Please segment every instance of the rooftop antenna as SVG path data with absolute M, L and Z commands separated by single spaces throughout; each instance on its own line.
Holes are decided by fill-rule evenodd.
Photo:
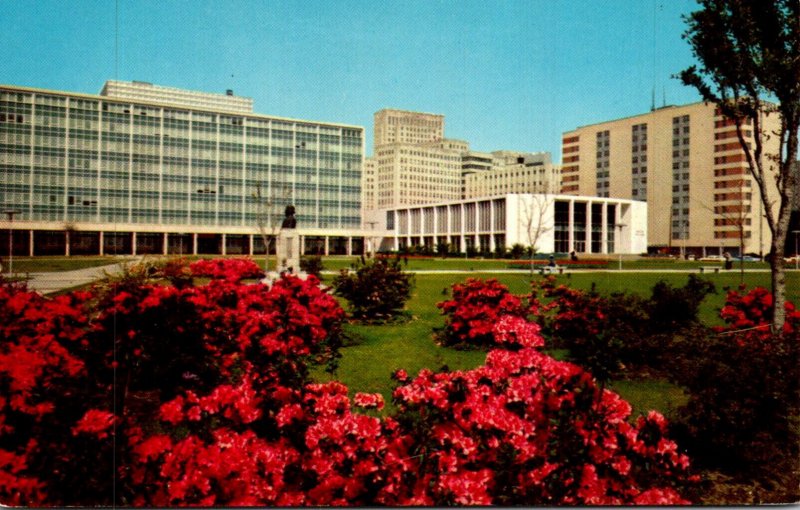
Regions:
M 119 49 L 119 0 L 115 0 L 115 38 L 114 61 L 114 79 L 118 81 L 118 71 Z
M 656 91 L 657 69 L 657 15 L 656 0 L 653 0 L 653 66 L 652 71 L 653 73 L 651 101 L 651 112 L 656 109 L 655 97 Z

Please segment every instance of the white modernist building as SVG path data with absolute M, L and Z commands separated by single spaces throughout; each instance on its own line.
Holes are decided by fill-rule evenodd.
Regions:
M 509 248 L 515 244 L 534 246 L 539 253 L 620 254 L 638 254 L 647 251 L 647 203 L 623 199 L 542 194 L 507 194 L 468 200 L 452 201 L 379 210 L 371 213 L 373 222 L 377 224 L 376 232 L 382 230 L 381 250 L 400 250 L 412 246 L 426 246 L 432 250 L 441 245 L 449 245 L 451 250 L 461 252 L 472 249 L 482 252 L 492 252 L 499 248 Z

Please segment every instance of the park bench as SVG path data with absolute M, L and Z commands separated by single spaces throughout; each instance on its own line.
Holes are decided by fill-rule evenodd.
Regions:
M 699 271 L 701 274 L 707 272 L 719 273 L 721 268 L 718 266 L 699 266 Z
M 563 267 L 555 266 L 551 266 L 547 265 L 549 266 L 543 266 L 539 267 L 539 273 L 543 275 L 548 274 L 562 274 L 564 273 L 564 269 Z

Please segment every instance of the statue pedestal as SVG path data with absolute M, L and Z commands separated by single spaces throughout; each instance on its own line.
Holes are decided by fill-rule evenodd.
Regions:
M 277 239 L 276 251 L 279 271 L 291 270 L 294 274 L 300 272 L 300 243 L 299 234 L 292 229 L 281 231 Z

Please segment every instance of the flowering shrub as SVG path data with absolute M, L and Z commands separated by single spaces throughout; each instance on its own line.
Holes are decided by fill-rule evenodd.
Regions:
M 574 365 L 557 361 L 533 349 L 516 351 L 494 350 L 489 352 L 485 366 L 470 371 L 435 374 L 425 370 L 415 379 L 404 383 L 393 394 L 400 408 L 397 420 L 413 436 L 418 454 L 418 481 L 425 490 L 418 498 L 427 504 L 496 505 L 543 505 L 674 504 L 685 503 L 675 488 L 687 479 L 688 460 L 665 435 L 666 423 L 658 413 L 653 412 L 633 425 L 629 422 L 630 406 L 613 392 L 600 390 L 593 382 L 590 375 Z
M 728 292 L 725 305 L 720 312 L 721 317 L 728 325 L 727 331 L 752 329 L 757 331 L 755 335 L 769 335 L 769 325 L 772 320 L 772 297 L 770 291 L 759 286 L 744 294 L 739 292 L 747 289 L 740 287 L 739 291 L 732 290 Z M 792 334 L 800 329 L 800 310 L 796 309 L 793 303 L 788 301 L 785 303 L 786 317 L 783 333 Z M 726 328 L 718 328 L 718 331 L 724 331 Z
M 569 349 L 570 360 L 586 368 L 602 383 L 626 370 L 641 368 L 669 371 L 668 366 L 676 349 L 674 340 L 686 330 L 698 327 L 697 316 L 700 304 L 709 293 L 714 292 L 713 284 L 691 274 L 686 285 L 677 289 L 662 281 L 656 283 L 648 299 L 627 293 L 614 293 L 602 295 L 592 290 L 588 292 L 555 284 L 555 280 L 550 278 L 534 282 L 529 300 L 531 312 L 551 337 L 555 346 Z
M 233 282 L 237 282 L 247 278 L 262 278 L 264 273 L 255 261 L 248 258 L 231 258 L 223 259 L 201 259 L 194 262 L 190 265 L 190 269 L 193 275 L 198 276 L 204 276 L 217 279 L 225 279 Z
M 48 299 L 16 286 L 0 288 L 0 502 L 19 505 L 274 506 L 499 504 L 671 504 L 684 502 L 677 491 L 687 477 L 688 461 L 665 435 L 665 422 L 657 413 L 630 423 L 630 406 L 613 393 L 597 388 L 589 374 L 572 364 L 556 361 L 534 349 L 544 344 L 537 327 L 518 316 L 498 316 L 491 333 L 503 348 L 489 352 L 486 365 L 470 371 L 435 374 L 425 370 L 413 379 L 401 371 L 395 374 L 397 414 L 389 418 L 369 415 L 385 405 L 380 395 L 357 393 L 352 401 L 345 386 L 337 382 L 318 384 L 309 381 L 307 363 L 335 357 L 343 312 L 312 276 L 306 282 L 288 275 L 269 286 L 241 284 L 237 276 L 219 275 L 204 285 L 166 286 L 136 277 L 107 288 Z
M 736 474 L 749 473 L 771 485 L 794 472 L 795 479 L 778 485 L 795 488 L 794 492 L 770 502 L 797 501 L 797 464 L 800 442 L 796 420 L 800 413 L 800 317 L 791 303 L 787 303 L 787 320 L 782 334 L 772 334 L 769 329 L 772 301 L 768 291 L 757 288 L 747 293 L 729 292 L 727 301 L 720 314 L 729 326 L 702 332 L 687 339 L 673 371 L 676 382 L 688 389 L 690 400 L 679 411 L 676 432 L 682 436 L 682 443 L 703 461 Z
M 109 477 L 115 456 L 123 479 L 140 470 L 132 449 L 142 430 L 152 430 L 154 421 L 178 427 L 185 415 L 203 439 L 216 433 L 209 420 L 227 420 L 246 427 L 281 408 L 283 395 L 306 382 L 308 360 L 336 359 L 339 327 L 344 314 L 334 298 L 320 290 L 317 279 L 284 278 L 270 287 L 238 284 L 242 272 L 233 268 L 234 275 L 211 280 L 207 285 L 174 287 L 153 282 L 153 271 L 133 269 L 124 277 L 91 293 L 84 292 L 48 299 L 19 287 L 0 286 L 0 463 L 10 476 L 0 476 L 0 502 L 17 504 L 106 505 L 130 502 L 140 486 L 128 485 L 129 494 L 118 488 L 118 501 L 110 500 L 116 482 Z
M 506 286 L 494 279 L 484 280 L 470 278 L 464 283 L 452 285 L 452 299 L 437 304 L 446 318 L 444 328 L 438 336 L 438 340 L 444 345 L 464 348 L 489 347 L 498 344 L 493 331 L 500 317 L 507 316 L 524 317 L 525 313 L 519 298 L 511 294 Z

